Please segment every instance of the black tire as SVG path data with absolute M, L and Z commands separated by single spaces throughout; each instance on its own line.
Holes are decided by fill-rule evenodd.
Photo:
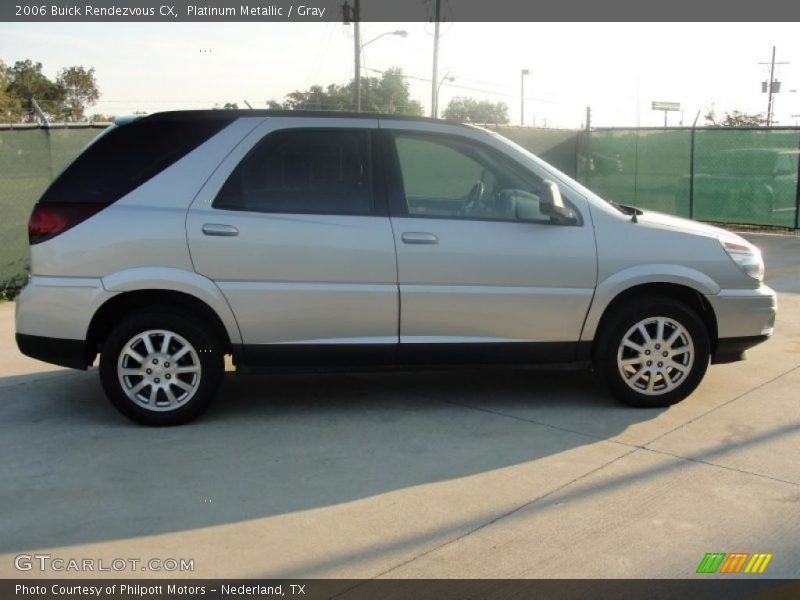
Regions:
M 639 297 L 631 300 L 614 308 L 604 319 L 594 350 L 593 362 L 595 371 L 618 399 L 630 406 L 646 408 L 671 406 L 683 400 L 693 392 L 702 380 L 708 367 L 710 352 L 709 335 L 704 323 L 697 313 L 682 302 L 668 298 L 650 297 Z M 648 370 L 638 378 L 632 374 L 627 379 L 646 386 L 653 377 L 654 389 L 648 394 L 644 388 L 641 392 L 626 381 L 618 364 L 619 352 L 624 337 L 636 325 L 648 319 L 664 317 L 680 325 L 692 343 L 694 352 L 691 365 L 684 372 L 672 370 L 667 374 L 670 378 L 669 383 L 664 376 Z M 623 350 L 622 359 L 629 352 L 633 353 L 633 360 L 652 360 L 653 368 L 666 363 L 658 363 L 663 347 L 656 351 L 654 345 L 650 355 L 630 349 Z M 629 367 L 633 372 L 646 367 L 644 362 Z M 645 329 L 652 333 L 657 324 L 646 324 Z M 684 347 L 676 340 L 672 345 L 675 350 Z M 688 360 L 684 355 L 679 355 L 677 361 Z M 668 385 L 674 385 L 674 389 L 669 389 Z
M 103 344 L 99 367 L 101 383 L 109 400 L 125 416 L 141 424 L 152 426 L 167 426 L 184 424 L 196 418 L 206 410 L 217 392 L 224 372 L 224 359 L 221 343 L 193 319 L 166 309 L 152 309 L 129 315 L 115 327 Z M 170 378 L 174 377 L 169 391 L 174 395 L 182 392 L 175 384 L 177 379 L 188 377 L 194 388 L 193 395 L 173 408 L 166 408 L 159 410 L 150 409 L 128 396 L 118 373 L 118 366 L 123 348 L 136 336 L 151 330 L 164 330 L 175 334 L 190 344 L 194 352 L 178 360 L 187 361 L 190 369 L 199 364 L 198 380 L 194 380 L 195 375 L 178 374 L 167 376 L 162 385 Z M 152 405 L 167 401 L 166 391 L 157 392 Z M 137 379 L 126 379 L 133 386 Z M 161 368 L 169 364 L 162 361 Z M 176 360 L 173 369 L 179 364 Z

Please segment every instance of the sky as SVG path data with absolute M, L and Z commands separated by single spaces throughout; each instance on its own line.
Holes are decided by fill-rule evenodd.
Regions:
M 520 124 L 520 70 L 531 70 L 525 81 L 525 124 L 552 127 L 579 127 L 584 123 L 586 107 L 591 105 L 593 126 L 662 126 L 664 113 L 651 110 L 651 101 L 681 102 L 682 112 L 669 114 L 670 125 L 689 124 L 713 106 L 719 114 L 735 109 L 747 112 L 766 112 L 768 95 L 761 93 L 761 82 L 768 80 L 768 67 L 757 63 L 769 61 L 773 44 L 777 47 L 777 59 L 792 64 L 778 66 L 776 78 L 782 82 L 782 92 L 775 97 L 776 124 L 793 125 L 800 122 L 800 87 L 800 38 L 794 23 L 442 23 L 439 78 L 449 73 L 455 80 L 442 85 L 440 109 L 455 95 L 507 103 L 512 124 Z M 247 100 L 254 108 L 264 107 L 267 101 L 315 84 L 345 83 L 353 77 L 353 26 L 329 23 L 0 23 L 0 58 L 8 64 L 27 58 L 43 63 L 45 73 L 53 78 L 61 67 L 76 65 L 95 68 L 101 99 L 89 112 L 117 115 L 175 109 L 200 108 Z M 431 95 L 433 25 L 429 23 L 362 23 L 362 43 L 386 32 L 405 29 L 407 37 L 388 35 L 365 46 L 364 58 L 367 69 L 401 68 L 409 78 L 411 94 L 429 110 Z

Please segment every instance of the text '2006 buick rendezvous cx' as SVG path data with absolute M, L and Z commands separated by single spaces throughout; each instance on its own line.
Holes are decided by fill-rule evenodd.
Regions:
M 237 367 L 413 365 L 562 362 L 587 362 L 617 398 L 639 407 L 669 406 L 685 398 L 698 386 L 710 362 L 731 362 L 771 335 L 776 312 L 776 294 L 763 284 L 764 264 L 759 250 L 743 238 L 720 228 L 606 201 L 509 140 L 480 128 L 431 120 L 376 115 L 261 111 L 191 111 L 164 113 L 120 121 L 100 135 L 58 176 L 36 205 L 30 218 L 31 278 L 17 301 L 17 344 L 23 353 L 59 365 L 85 369 L 100 355 L 99 372 L 106 395 L 124 415 L 148 425 L 180 424 L 200 415 L 218 391 L 228 353 Z

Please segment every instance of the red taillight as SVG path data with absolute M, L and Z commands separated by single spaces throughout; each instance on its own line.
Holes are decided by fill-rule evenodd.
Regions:
M 108 205 L 101 203 L 48 203 L 44 204 L 37 204 L 34 208 L 28 223 L 29 242 L 31 245 L 51 239 L 92 216 Z

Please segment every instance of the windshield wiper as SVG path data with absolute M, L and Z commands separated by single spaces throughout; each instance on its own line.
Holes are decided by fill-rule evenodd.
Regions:
M 618 203 L 614 202 L 614 204 L 619 210 L 625 214 L 634 215 L 642 215 L 643 211 L 639 208 L 628 205 Z
M 609 203 L 622 213 L 626 215 L 631 215 L 633 222 L 637 222 L 637 216 L 643 214 L 643 211 L 639 208 L 624 204 L 619 203 L 611 200 L 608 200 Z

